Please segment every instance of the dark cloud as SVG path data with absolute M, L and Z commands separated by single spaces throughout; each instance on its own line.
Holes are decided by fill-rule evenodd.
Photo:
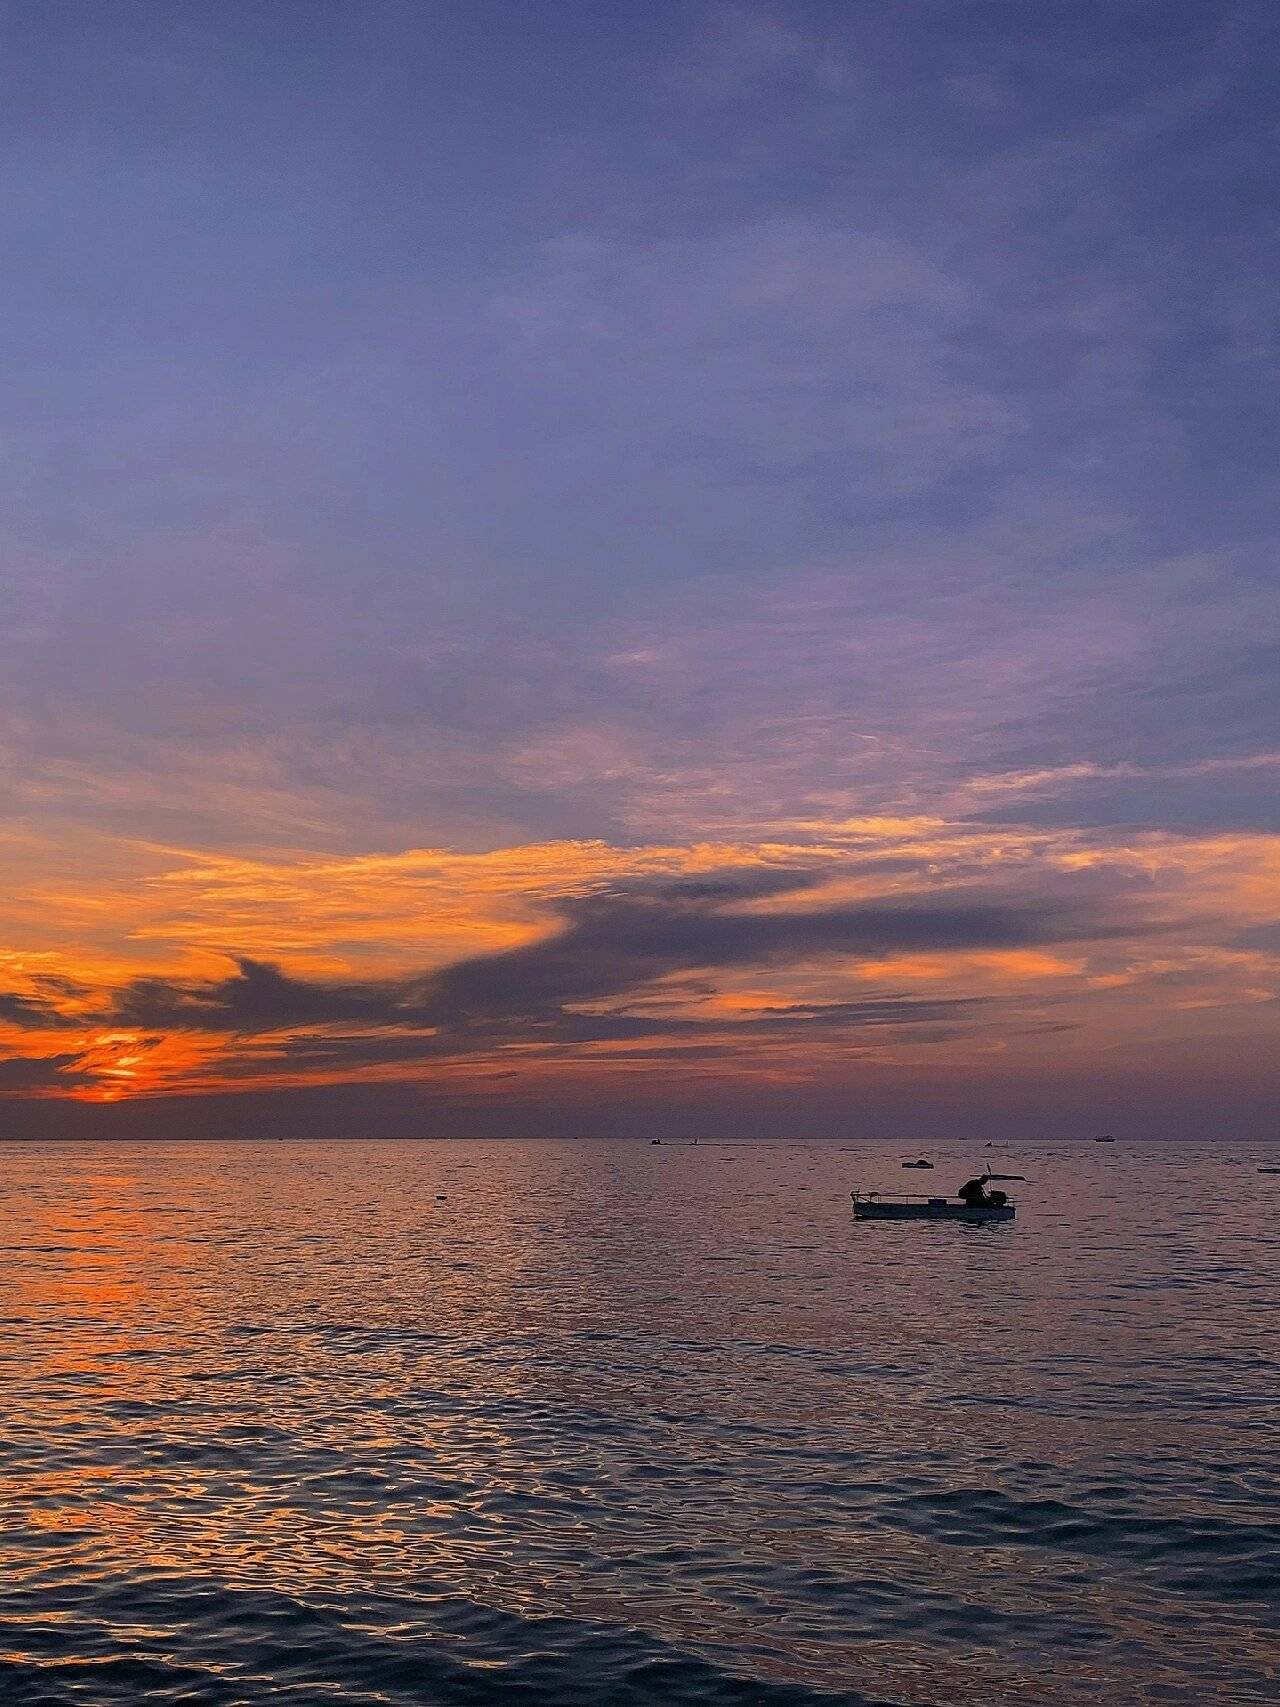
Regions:
M 565 929 L 541 942 L 448 967 L 416 987 L 413 1004 L 421 1019 L 537 1015 L 561 1006 L 625 995 L 657 979 L 684 972 L 832 956 L 880 956 L 891 952 L 983 950 L 1036 946 L 1113 928 L 1074 916 L 1066 908 L 999 902 L 875 902 L 787 911 L 747 911 L 670 888 L 616 891 L 562 904 Z
M 54 1089 L 65 1092 L 75 1085 L 89 1082 L 90 1076 L 78 1070 L 83 1057 L 77 1053 L 65 1053 L 53 1056 L 32 1058 L 17 1056 L 0 1059 L 0 1094 L 25 1094 L 44 1089 Z
M 61 1029 L 82 1024 L 82 1020 L 65 1015 L 50 1003 L 40 998 L 14 993 L 0 993 L 0 1021 L 28 1030 L 51 1029 Z
M 219 981 L 171 980 L 155 977 L 138 979 L 123 988 L 105 1022 L 118 1025 L 256 1033 L 297 1025 L 359 1021 L 384 1022 L 395 1003 L 395 988 L 374 984 L 310 983 L 290 978 L 273 965 L 241 956 L 235 974 Z
M 921 1000 L 902 996 L 889 996 L 874 1000 L 824 1003 L 805 1003 L 766 1009 L 760 1019 L 751 1023 L 760 1026 L 796 1025 L 803 1028 L 913 1024 L 933 1024 L 957 1019 L 985 1006 L 982 998 L 941 998 Z
M 124 988 L 105 1022 L 118 1025 L 225 1031 L 252 1038 L 304 1027 L 304 1034 L 272 1045 L 271 1059 L 314 1070 L 345 1070 L 394 1062 L 484 1054 L 514 1041 L 544 1046 L 651 1045 L 677 1056 L 714 1033 L 776 1038 L 889 1027 L 953 1027 L 972 1021 L 981 1004 L 973 999 L 918 999 L 887 992 L 859 1001 L 781 1003 L 749 1018 L 581 1011 L 593 1003 L 624 1002 L 660 981 L 685 974 L 823 958 L 1024 947 L 1115 928 L 1071 913 L 1066 907 L 1036 908 L 1016 901 L 883 901 L 782 911 L 751 910 L 749 904 L 813 886 L 812 873 L 774 871 L 625 886 L 559 903 L 560 929 L 538 943 L 467 960 L 400 983 L 306 982 L 256 960 L 240 959 L 235 974 L 214 982 L 141 979 Z
M 693 1019 L 665 1015 L 583 1014 L 561 1009 L 534 1021 L 499 1017 L 487 1023 L 478 1020 L 429 1030 L 311 1031 L 270 1042 L 268 1060 L 251 1052 L 228 1063 L 220 1070 L 225 1077 L 254 1077 L 268 1064 L 301 1070 L 346 1072 L 385 1064 L 446 1059 L 488 1053 L 518 1039 L 521 1043 L 556 1047 L 610 1043 L 610 1060 L 660 1059 L 689 1060 L 737 1053 L 745 1036 L 775 1041 L 787 1037 L 802 1038 L 822 1028 L 837 1031 L 894 1026 L 927 1028 L 930 1042 L 954 1034 L 955 1026 L 973 1018 L 986 1004 L 977 998 L 919 1000 L 898 994 L 865 1001 L 779 1005 L 752 1017 Z M 697 1041 L 711 1034 L 722 1041 Z

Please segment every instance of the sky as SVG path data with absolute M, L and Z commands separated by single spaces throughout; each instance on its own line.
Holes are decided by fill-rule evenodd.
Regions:
M 5 309 L 0 318 L 0 1133 L 18 1137 L 316 1135 L 1274 1136 L 1280 1075 L 1280 740 L 1275 9 L 1267 0 L 806 0 L 706 5 L 697 0 L 195 0 L 5 0 L 0 10 Z

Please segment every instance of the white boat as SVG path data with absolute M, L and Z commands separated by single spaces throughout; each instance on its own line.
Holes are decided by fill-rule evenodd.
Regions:
M 854 1218 L 866 1220 L 941 1220 L 975 1224 L 983 1224 L 1014 1221 L 1016 1208 L 1013 1203 L 972 1206 L 958 1199 L 912 1195 L 887 1195 L 854 1191 L 851 1195 Z

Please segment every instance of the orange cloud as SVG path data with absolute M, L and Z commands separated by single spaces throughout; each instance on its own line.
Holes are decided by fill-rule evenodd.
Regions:
M 1249 1009 L 1248 1028 L 1266 1030 L 1280 983 L 1280 956 L 1234 940 L 1280 911 L 1280 836 L 1241 835 L 1127 837 L 916 817 L 870 817 L 776 825 L 766 839 L 620 847 L 601 842 L 550 842 L 472 853 L 427 848 L 363 855 L 217 853 L 101 839 L 74 848 L 13 834 L 0 844 L 8 878 L 0 916 L 0 1065 L 11 1063 L 10 1093 L 96 1101 L 324 1083 L 417 1080 L 491 1086 L 509 1072 L 521 1081 L 665 1070 L 701 1077 L 821 1073 L 834 1058 L 905 1059 L 923 1045 L 958 1060 L 992 1050 L 1059 1049 L 1064 1028 L 1157 1039 Z M 223 981 L 230 956 L 272 962 L 295 981 L 354 980 L 365 988 L 547 943 L 564 927 L 557 909 L 635 885 L 721 883 L 725 873 L 776 874 L 784 885 L 746 884 L 742 900 L 725 899 L 719 917 L 786 921 L 851 907 L 935 899 L 966 906 L 1009 900 L 1050 913 L 1065 897 L 1120 897 L 1141 926 L 1069 941 L 812 954 L 809 950 L 663 971 L 629 989 L 565 1002 L 562 1013 L 612 1024 L 542 1035 L 539 1022 L 442 1040 L 428 1023 L 383 1019 L 209 1027 L 103 1023 L 132 979 Z

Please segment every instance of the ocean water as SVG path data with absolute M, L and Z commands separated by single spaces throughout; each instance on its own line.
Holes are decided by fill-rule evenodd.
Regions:
M 901 1172 L 902 1145 L 582 1142 L 4 1146 L 0 1148 L 0 1696 L 6 1707 L 149 1702 L 353 1707 L 501 1703 L 800 1707 L 805 1704 L 1258 1704 L 1280 1700 L 1280 1178 L 1255 1172 L 1276 1148 L 1066 1144 L 942 1145 L 933 1176 Z M 1013 1227 L 854 1224 L 849 1189 L 952 1189 L 981 1161 L 1027 1175 Z

